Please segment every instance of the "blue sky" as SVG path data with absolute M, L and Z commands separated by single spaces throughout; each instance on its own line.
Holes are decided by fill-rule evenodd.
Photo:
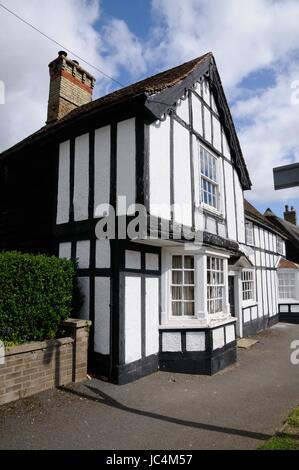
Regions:
M 48 3 L 37 0 L 1 0 L 4 4 L 89 62 L 99 67 L 125 85 L 184 62 L 209 51 L 214 53 L 227 97 L 229 101 L 243 151 L 253 183 L 253 190 L 245 196 L 262 212 L 269 206 L 280 216 L 286 203 L 293 205 L 299 210 L 299 189 L 273 191 L 272 167 L 299 161 L 299 103 L 291 102 L 292 86 L 299 77 L 299 0 L 252 0 L 244 5 L 245 0 L 54 0 Z M 0 106 L 0 150 L 12 145 L 44 125 L 48 90 L 48 62 L 56 56 L 58 47 L 45 39 L 0 9 L 0 59 L 1 63 L 0 78 L 6 85 L 6 106 Z M 97 80 L 95 97 L 103 95 L 116 87 L 94 70 Z

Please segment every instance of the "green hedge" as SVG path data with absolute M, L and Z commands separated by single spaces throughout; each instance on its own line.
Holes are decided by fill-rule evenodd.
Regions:
M 18 344 L 31 341 L 42 341 L 46 339 L 51 339 L 56 337 L 63 320 L 69 317 L 75 308 L 74 299 L 79 299 L 76 289 L 76 263 L 69 261 L 43 255 L 22 254 L 17 252 L 5 252 L 0 254 L 0 339 L 6 343 Z

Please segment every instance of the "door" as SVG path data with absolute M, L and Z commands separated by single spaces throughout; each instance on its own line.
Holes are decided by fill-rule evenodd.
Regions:
M 229 300 L 231 315 L 235 317 L 236 316 L 235 307 L 235 277 L 231 275 L 229 275 L 228 278 L 228 284 L 229 296 Z

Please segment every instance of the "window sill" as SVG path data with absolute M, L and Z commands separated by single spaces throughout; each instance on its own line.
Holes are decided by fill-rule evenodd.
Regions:
M 219 219 L 224 220 L 223 212 L 219 211 L 220 210 L 215 209 L 211 206 L 202 203 L 196 205 L 196 209 L 198 209 L 202 210 L 206 213 Z

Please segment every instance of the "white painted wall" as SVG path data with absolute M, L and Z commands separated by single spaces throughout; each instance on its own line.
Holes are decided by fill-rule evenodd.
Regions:
M 174 120 L 174 202 L 175 206 L 174 211 L 174 218 L 175 222 L 188 226 L 192 226 L 192 205 L 191 182 L 190 155 L 190 148 L 189 131 Z
M 186 349 L 188 352 L 195 351 L 205 351 L 205 332 L 186 332 Z
M 145 310 L 146 318 L 146 334 L 145 351 L 147 356 L 158 353 L 159 349 L 159 277 L 150 277 L 145 280 Z
M 176 108 L 176 112 L 179 117 L 187 124 L 189 124 L 190 120 L 189 115 L 189 107 L 188 98 L 184 99 L 181 99 L 178 104 Z
M 236 171 L 234 170 L 233 169 L 234 173 L 235 190 L 236 210 L 237 215 L 238 237 L 238 241 L 241 243 L 245 243 L 245 225 L 244 206 L 244 202 L 243 191 Z
M 235 207 L 234 191 L 233 176 L 233 171 L 232 167 L 228 162 L 224 161 L 224 170 L 225 184 L 226 194 L 227 216 L 227 223 L 228 235 L 229 239 L 236 240 L 236 230 Z
M 110 167 L 111 145 L 111 126 L 105 126 L 95 131 L 95 147 L 94 156 L 95 172 L 94 195 L 94 207 L 96 211 L 97 206 L 101 204 L 109 204 L 110 200 Z
M 141 269 L 141 254 L 139 251 L 131 250 L 126 250 L 125 253 L 125 267 L 128 269 L 137 269 L 137 270 Z
M 94 337 L 94 348 L 95 352 L 106 355 L 110 354 L 110 278 L 106 277 L 95 277 L 95 314 Z
M 90 241 L 88 240 L 84 240 L 82 241 L 78 241 L 76 245 L 76 257 L 78 260 L 78 267 L 81 269 L 88 269 L 90 266 Z
M 192 94 L 192 106 L 193 122 L 193 126 L 196 132 L 202 136 L 203 134 L 202 108 L 202 104 L 200 100 L 198 99 L 196 95 Z
M 119 122 L 117 126 L 117 196 L 126 196 L 127 200 L 127 208 L 132 204 L 136 204 L 136 145 L 135 122 L 135 118 L 130 119 Z M 124 215 L 123 213 L 119 213 L 119 215 Z
M 63 259 L 67 259 L 70 260 L 71 258 L 71 252 L 72 246 L 71 242 L 65 242 L 59 244 L 59 258 Z
M 78 277 L 78 283 L 81 293 L 83 296 L 83 302 L 79 315 L 81 319 L 89 320 L 89 313 L 90 293 L 90 279 L 87 277 Z
M 111 260 L 110 241 L 108 240 L 96 240 L 96 268 L 99 269 L 106 269 L 110 268 L 111 264 Z
M 75 139 L 75 157 L 74 180 L 74 220 L 77 221 L 88 220 L 89 187 L 89 134 L 85 134 L 80 136 Z
M 125 279 L 125 347 L 125 363 L 127 364 L 135 361 L 141 359 L 141 278 L 136 276 L 126 276 Z
M 60 144 L 59 151 L 59 163 L 58 186 L 57 215 L 57 224 L 69 223 L 70 196 L 70 141 L 67 141 Z
M 162 351 L 165 352 L 179 352 L 182 350 L 181 343 L 181 333 L 179 332 L 163 332 L 162 335 Z
M 163 219 L 170 220 L 171 216 L 170 205 L 170 180 L 171 176 L 170 171 L 170 120 L 169 115 L 165 121 L 153 124 L 149 128 L 149 136 L 150 140 L 149 151 L 149 182 L 150 204 L 150 214 L 163 218 Z

